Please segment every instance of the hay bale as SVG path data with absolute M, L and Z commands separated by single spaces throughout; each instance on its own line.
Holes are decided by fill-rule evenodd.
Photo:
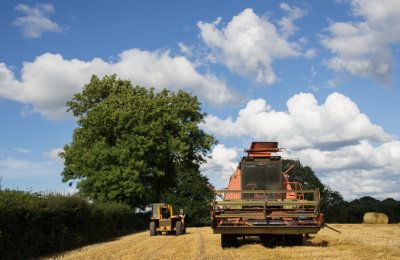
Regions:
M 368 212 L 363 215 L 364 224 L 387 224 L 388 222 L 388 217 L 386 214 L 382 213 L 370 212 Z
M 379 217 L 379 224 L 388 224 L 388 216 L 384 213 L 378 213 Z

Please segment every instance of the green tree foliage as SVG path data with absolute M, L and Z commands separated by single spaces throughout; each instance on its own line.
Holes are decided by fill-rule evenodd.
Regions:
M 187 224 L 190 226 L 202 226 L 210 224 L 210 213 L 208 204 L 214 195 L 206 186 L 210 185 L 207 177 L 201 174 L 197 165 L 180 164 L 178 167 L 178 185 L 169 190 L 166 194 L 164 201 L 167 203 L 172 205 L 176 215 L 181 208 L 186 216 Z
M 344 200 L 341 194 L 337 191 L 333 191 L 330 187 L 323 184 L 315 174 L 311 167 L 307 166 L 298 165 L 298 167 L 295 167 L 288 172 L 287 174 L 289 181 L 294 182 L 298 182 L 302 185 L 303 189 L 313 189 L 318 188 L 323 199 L 321 207 L 321 211 L 324 212 L 330 208 L 336 205 L 340 205 L 344 203 Z M 282 165 L 283 171 L 285 171 L 296 162 L 292 160 L 284 160 Z M 309 195 L 313 194 L 306 194 Z
M 124 202 L 134 207 L 143 207 L 153 202 L 159 201 L 168 189 L 177 185 L 178 164 L 189 163 L 198 165 L 204 162 L 204 157 L 216 140 L 197 127 L 203 120 L 205 113 L 201 113 L 200 103 L 196 97 L 183 91 L 171 92 L 165 89 L 158 93 L 151 89 L 137 86 L 133 87 L 130 81 L 118 79 L 114 76 L 106 76 L 101 80 L 96 76 L 92 77 L 89 84 L 84 86 L 82 93 L 75 94 L 73 99 L 67 103 L 68 111 L 72 111 L 77 120 L 79 126 L 74 131 L 72 142 L 64 147 L 64 152 L 60 154 L 65 160 L 65 166 L 62 174 L 64 182 L 77 181 L 77 187 L 81 193 L 92 199 L 104 201 L 119 201 Z

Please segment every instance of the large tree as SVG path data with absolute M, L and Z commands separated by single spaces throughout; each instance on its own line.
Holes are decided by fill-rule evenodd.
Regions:
M 184 164 L 198 167 L 204 160 L 205 155 L 216 141 L 213 136 L 207 134 L 198 127 L 199 123 L 203 122 L 205 114 L 201 112 L 201 104 L 196 97 L 183 91 L 173 92 L 164 89 L 159 92 L 139 86 L 133 87 L 130 81 L 116 79 L 116 75 L 106 76 L 101 80 L 96 76 L 92 76 L 90 83 L 85 85 L 81 93 L 75 94 L 73 99 L 67 102 L 67 110 L 72 112 L 77 119 L 78 127 L 74 130 L 72 142 L 64 147 L 64 152 L 60 154 L 65 160 L 65 166 L 62 174 L 64 182 L 77 181 L 77 188 L 85 195 L 92 199 L 121 201 L 136 207 L 143 207 L 162 198 L 164 193 L 178 183 L 177 177 L 178 165 Z
M 178 166 L 178 184 L 170 189 L 166 194 L 163 201 L 173 206 L 174 212 L 178 212 L 181 208 L 186 216 L 187 225 L 192 226 L 200 226 L 209 225 L 211 221 L 208 203 L 213 199 L 213 194 L 207 186 L 210 185 L 207 177 L 201 174 L 198 166 L 185 163 Z

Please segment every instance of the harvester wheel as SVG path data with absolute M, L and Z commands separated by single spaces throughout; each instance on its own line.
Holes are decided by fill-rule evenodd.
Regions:
M 260 235 L 260 241 L 263 246 L 267 247 L 272 248 L 276 245 L 277 241 L 277 235 L 272 235 L 267 234 L 263 235 Z
M 303 245 L 303 235 L 301 234 L 299 235 L 285 235 L 284 237 L 284 241 L 286 246 L 299 246 Z
M 236 235 L 228 234 L 221 234 L 221 247 L 224 248 L 237 247 L 237 237 Z
M 150 222 L 150 236 L 155 236 L 157 234 L 156 231 L 155 222 Z
M 183 228 L 182 227 L 182 223 L 181 221 L 177 221 L 176 224 L 176 235 L 179 236 L 177 235 L 182 235 Z

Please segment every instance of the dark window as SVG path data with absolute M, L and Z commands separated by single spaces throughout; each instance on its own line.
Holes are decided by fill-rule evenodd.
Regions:
M 242 163 L 241 172 L 241 182 L 242 190 L 281 190 L 282 188 L 281 165 L 281 161 L 273 162 L 256 162 Z M 255 198 L 253 194 L 244 194 L 243 198 Z M 266 197 L 271 198 L 275 198 L 277 194 L 270 194 Z

